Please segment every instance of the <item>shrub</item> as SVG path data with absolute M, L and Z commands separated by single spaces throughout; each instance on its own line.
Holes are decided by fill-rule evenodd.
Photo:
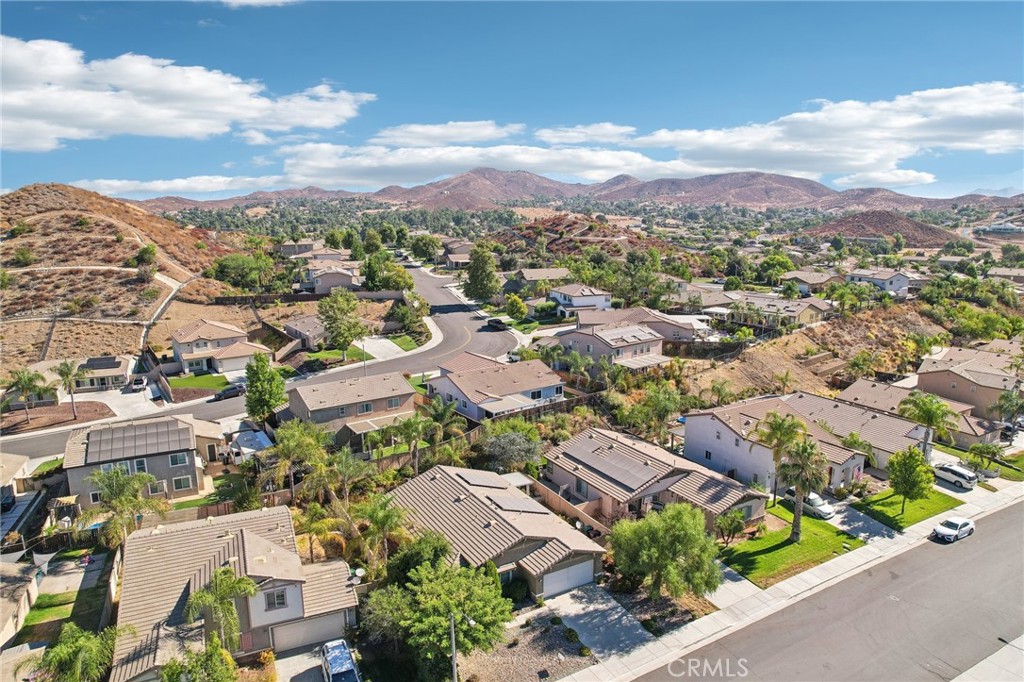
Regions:
M 512 648 L 518 646 L 520 642 L 519 638 L 514 638 L 508 643 L 508 648 Z
M 75 222 L 76 226 L 81 227 L 88 227 L 90 224 L 90 220 L 85 216 L 81 216 Z
M 121 243 L 123 242 L 125 238 L 123 234 L 117 234 L 115 238 L 115 242 L 117 243 Z
M 850 491 L 844 486 L 839 486 L 834 489 L 833 493 L 837 500 L 843 500 L 850 496 Z
M 579 643 L 579 637 L 577 631 L 571 628 L 567 628 L 564 634 L 566 640 L 571 643 Z
M 589 657 L 593 654 L 591 650 L 588 646 L 584 645 L 579 648 L 579 655 L 582 657 Z
M 155 287 L 149 287 L 140 292 L 140 297 L 143 301 L 147 302 L 151 302 L 155 300 L 159 295 L 159 289 Z
M 560 625 L 563 623 L 563 619 L 561 617 L 557 616 L 553 616 L 550 620 L 551 625 L 556 625 L 554 626 Z
M 767 534 L 768 530 L 767 523 L 762 520 L 756 526 L 754 532 L 754 537 L 761 537 Z
M 27 267 L 35 263 L 37 259 L 33 252 L 27 247 L 23 246 L 16 249 L 13 256 L 13 263 L 19 267 Z
M 197 241 L 195 244 L 195 248 L 198 250 L 204 250 L 207 248 L 206 244 L 202 241 Z
M 532 625 L 532 621 L 529 617 L 521 624 L 520 628 L 527 628 L 531 626 Z
M 665 630 L 652 618 L 648 618 L 641 621 L 642 627 L 656 637 L 660 636 Z
M 21 236 L 28 233 L 32 232 L 32 228 L 23 222 L 19 222 L 13 227 L 9 230 L 8 235 L 9 238 L 13 238 Z
M 503 586 L 502 591 L 503 596 L 510 599 L 515 603 L 521 602 L 527 597 L 529 590 L 526 581 L 521 578 L 513 578 L 510 582 Z

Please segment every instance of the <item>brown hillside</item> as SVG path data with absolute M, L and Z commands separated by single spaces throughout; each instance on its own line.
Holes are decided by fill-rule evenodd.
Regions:
M 521 247 L 520 241 L 526 244 L 525 251 L 534 252 L 540 239 L 546 240 L 546 252 L 554 257 L 579 254 L 586 246 L 596 246 L 613 258 L 623 258 L 631 251 L 637 249 L 657 248 L 664 255 L 679 250 L 669 242 L 647 236 L 637 231 L 610 224 L 598 223 L 584 216 L 573 214 L 560 214 L 519 226 L 505 229 L 491 234 L 489 238 L 511 248 Z
M 487 168 L 479 168 L 471 171 L 436 182 L 407 189 L 395 186 L 388 187 L 374 194 L 374 198 L 392 201 L 400 201 L 427 208 L 459 208 L 469 210 L 494 208 L 498 202 L 542 196 L 549 197 L 567 197 L 585 193 L 585 185 L 563 183 L 524 171 L 505 172 Z
M 183 209 L 196 207 L 209 210 L 223 209 L 254 204 L 271 204 L 282 200 L 301 198 L 329 200 L 357 196 L 357 193 L 340 190 L 326 190 L 311 186 L 305 188 L 254 192 L 243 196 L 212 200 L 195 200 L 182 197 L 170 196 L 129 202 L 155 214 L 176 212 Z
M 840 234 L 849 239 L 890 237 L 899 232 L 906 240 L 908 246 L 920 248 L 933 248 L 940 247 L 956 236 L 953 232 L 912 219 L 904 215 L 890 211 L 873 210 L 845 217 L 805 232 L 809 235 L 830 238 Z

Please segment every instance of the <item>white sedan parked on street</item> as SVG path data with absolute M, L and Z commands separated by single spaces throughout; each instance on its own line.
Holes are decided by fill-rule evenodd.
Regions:
M 952 517 L 944 521 L 933 530 L 933 536 L 950 543 L 973 534 L 975 529 L 975 525 L 973 521 L 960 517 Z
M 973 472 L 965 467 L 953 464 L 942 463 L 935 466 L 934 471 L 935 477 L 953 484 L 956 488 L 962 488 L 973 489 L 978 481 L 978 476 Z

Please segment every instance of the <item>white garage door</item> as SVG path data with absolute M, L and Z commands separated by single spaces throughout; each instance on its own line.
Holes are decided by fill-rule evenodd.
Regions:
M 294 649 L 305 647 L 322 642 L 343 637 L 344 629 L 344 612 L 339 612 L 273 627 L 272 632 L 273 647 L 277 653 Z
M 544 576 L 544 597 L 549 598 L 593 581 L 594 574 L 592 561 L 588 561 L 549 573 Z

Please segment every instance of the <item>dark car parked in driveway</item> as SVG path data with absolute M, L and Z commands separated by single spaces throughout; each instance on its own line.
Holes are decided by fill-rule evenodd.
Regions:
M 212 399 L 214 401 L 218 401 L 243 395 L 245 394 L 246 390 L 245 386 L 241 384 L 234 384 L 223 389 L 214 395 Z

